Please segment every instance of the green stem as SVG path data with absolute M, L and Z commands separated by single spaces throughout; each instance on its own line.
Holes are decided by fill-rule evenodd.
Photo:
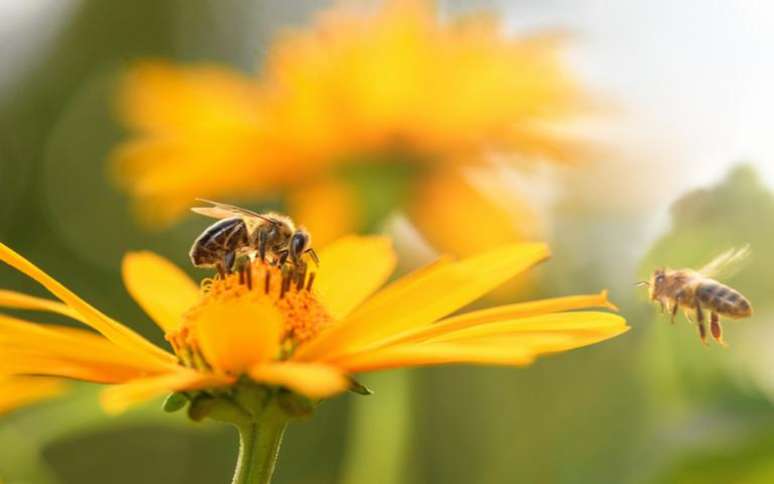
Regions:
M 242 424 L 237 426 L 240 438 L 239 455 L 232 484 L 270 484 L 276 464 L 281 443 L 288 420 L 288 415 L 275 405 L 270 404 L 257 421 Z

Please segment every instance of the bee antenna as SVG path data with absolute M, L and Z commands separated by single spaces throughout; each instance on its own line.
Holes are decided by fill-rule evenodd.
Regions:
M 644 286 L 648 286 L 649 288 L 650 284 L 649 281 L 642 280 L 644 281 L 639 281 L 635 283 L 635 286 L 641 287 Z

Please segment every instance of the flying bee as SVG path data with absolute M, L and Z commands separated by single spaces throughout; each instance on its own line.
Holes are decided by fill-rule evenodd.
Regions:
M 670 311 L 673 324 L 679 306 L 683 308 L 688 319 L 693 313 L 697 324 L 701 341 L 705 344 L 707 339 L 705 320 L 708 312 L 711 334 L 720 344 L 724 344 L 720 322 L 721 316 L 731 319 L 742 319 L 752 316 L 752 307 L 748 299 L 736 290 L 714 279 L 722 274 L 729 276 L 731 271 L 750 255 L 749 245 L 738 249 L 731 249 L 721 254 L 697 271 L 689 269 L 674 270 L 665 268 L 655 270 L 649 281 L 641 281 L 638 285 L 648 285 L 650 299 L 659 303 L 663 312 L 665 310 Z
M 257 256 L 262 261 L 281 267 L 292 273 L 306 272 L 306 264 L 302 259 L 307 253 L 317 265 L 319 262 L 317 255 L 311 247 L 311 235 L 302 228 L 297 228 L 290 218 L 274 213 L 261 214 L 235 206 L 202 199 L 196 199 L 213 205 L 208 207 L 193 207 L 193 212 L 219 220 L 206 229 L 194 242 L 190 251 L 190 258 L 195 267 L 215 267 L 222 277 L 231 272 L 238 257 L 247 256 L 252 260 Z

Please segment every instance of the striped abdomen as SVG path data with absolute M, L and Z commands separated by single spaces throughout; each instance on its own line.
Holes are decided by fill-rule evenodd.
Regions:
M 241 218 L 235 217 L 218 221 L 205 230 L 195 241 L 190 252 L 190 258 L 195 266 L 211 266 L 223 263 L 225 257 L 229 254 L 247 246 L 249 242 L 247 226 Z
M 724 316 L 734 318 L 740 318 L 749 317 L 752 313 L 752 307 L 748 300 L 739 292 L 725 285 L 712 280 L 708 280 L 699 284 L 696 290 L 696 296 L 704 308 Z

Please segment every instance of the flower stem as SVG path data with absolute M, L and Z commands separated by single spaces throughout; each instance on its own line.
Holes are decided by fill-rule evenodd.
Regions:
M 276 464 L 281 443 L 288 420 L 288 416 L 276 405 L 269 405 L 257 421 L 242 424 L 237 426 L 240 439 L 239 455 L 232 484 L 270 484 Z

